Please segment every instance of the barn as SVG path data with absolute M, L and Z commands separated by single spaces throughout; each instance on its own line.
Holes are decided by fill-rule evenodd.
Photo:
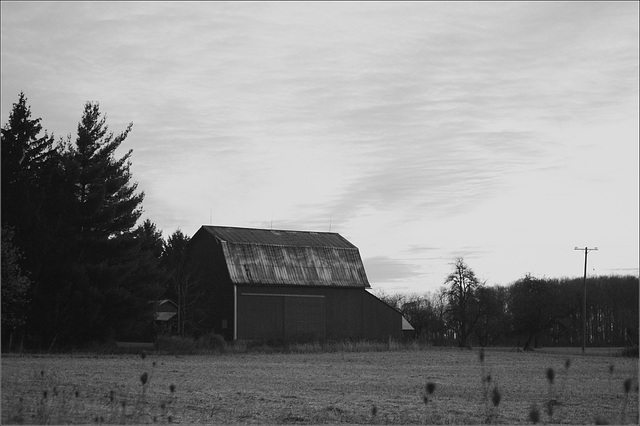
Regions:
M 358 249 L 338 233 L 209 226 L 203 226 L 192 236 L 187 249 L 187 257 L 192 278 L 201 283 L 202 300 L 207 302 L 207 329 L 224 336 L 226 340 L 244 340 L 268 342 L 284 342 L 318 340 L 374 340 L 401 339 L 403 331 L 402 314 L 367 291 L 370 287 Z

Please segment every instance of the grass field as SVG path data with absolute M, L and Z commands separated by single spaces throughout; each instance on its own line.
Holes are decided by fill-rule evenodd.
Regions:
M 177 356 L 150 354 L 144 358 L 138 355 L 92 355 L 2 356 L 2 423 L 244 423 L 309 423 L 474 424 L 491 423 L 514 424 L 529 423 L 537 411 L 539 423 L 592 424 L 605 421 L 611 424 L 638 424 L 638 359 L 612 356 L 609 352 L 589 350 L 587 356 L 581 356 L 579 350 L 554 350 L 520 353 L 507 350 L 487 349 L 481 363 L 478 350 L 432 348 L 421 350 L 292 354 L 236 354 Z M 553 383 L 549 379 L 549 369 L 553 369 Z M 147 372 L 146 384 L 140 379 Z M 548 413 L 550 399 L 553 415 Z

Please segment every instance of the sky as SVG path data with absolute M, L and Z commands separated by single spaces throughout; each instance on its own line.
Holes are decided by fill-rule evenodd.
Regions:
M 33 114 L 55 138 L 74 137 L 86 101 L 98 102 L 112 132 L 121 133 L 131 121 L 134 127 L 117 154 L 133 149 L 131 173 L 145 195 L 142 220 L 151 219 L 166 238 L 178 229 L 191 236 L 203 225 L 337 232 L 358 247 L 373 291 L 387 294 L 436 292 L 443 284 L 459 256 L 486 285 L 507 285 L 529 273 L 539 278 L 583 277 L 584 253 L 574 247 L 599 247 L 588 255 L 588 275 L 639 274 L 639 2 L 21 2 L 1 1 L 1 118 L 4 126 L 21 90 L 25 93 Z

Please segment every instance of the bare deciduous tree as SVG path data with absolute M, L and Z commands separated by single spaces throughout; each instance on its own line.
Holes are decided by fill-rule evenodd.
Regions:
M 459 257 L 452 262 L 453 272 L 448 275 L 444 285 L 447 286 L 446 293 L 449 305 L 448 310 L 451 322 L 455 327 L 459 347 L 470 347 L 470 337 L 474 326 L 480 316 L 481 310 L 481 299 L 477 291 L 482 285 L 476 277 L 474 271 L 465 263 L 463 258 Z

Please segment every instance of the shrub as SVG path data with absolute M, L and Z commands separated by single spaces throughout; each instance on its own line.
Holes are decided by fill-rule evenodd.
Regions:
M 633 357 L 638 358 L 639 356 L 639 350 L 638 346 L 631 346 L 625 348 L 620 351 L 620 356 L 627 357 Z
M 196 354 L 196 348 L 195 341 L 191 338 L 187 337 L 173 336 L 159 336 L 157 339 L 157 347 L 159 351 L 166 352 L 170 354 Z
M 195 347 L 200 350 L 209 351 L 224 352 L 226 349 L 226 343 L 223 336 L 213 333 L 209 333 L 201 336 L 195 341 Z

